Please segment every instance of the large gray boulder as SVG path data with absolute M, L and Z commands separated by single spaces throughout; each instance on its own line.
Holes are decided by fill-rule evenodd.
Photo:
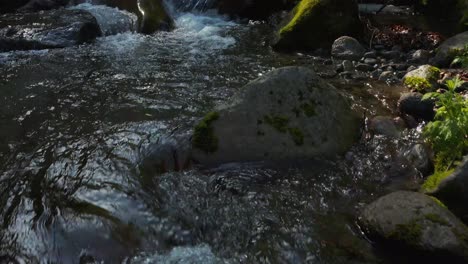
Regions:
M 80 10 L 68 10 L 62 9 L 60 10 L 42 11 L 37 13 L 15 14 L 7 14 L 0 16 L 0 51 L 22 50 L 60 48 L 71 46 L 92 41 L 102 33 L 96 20 L 90 13 Z
M 466 222 L 468 222 L 468 156 L 466 156 L 460 166 L 449 176 L 441 181 L 436 190 L 431 193 L 441 200 L 452 210 L 458 215 Z
M 310 69 L 302 67 L 286 67 L 271 72 L 245 86 L 229 105 L 223 106 L 210 113 L 195 127 L 193 139 L 193 158 L 204 164 L 214 164 L 239 161 L 276 160 L 304 158 L 322 158 L 333 157 L 346 151 L 355 141 L 359 137 L 360 127 L 359 119 L 351 108 L 350 103 L 337 89 L 320 78 Z
M 468 43 L 468 31 L 461 33 L 450 38 L 446 40 L 438 47 L 437 52 L 432 62 L 435 65 L 439 67 L 448 67 L 454 59 L 456 52 L 456 50 L 460 50 L 464 48 Z
M 385 242 L 400 246 L 421 257 L 429 257 L 437 263 L 443 263 L 438 261 L 442 259 L 447 262 L 454 261 L 451 263 L 466 263 L 463 261 L 468 261 L 468 228 L 447 209 L 443 207 L 431 197 L 423 194 L 414 192 L 398 191 L 380 198 L 366 207 L 360 219 L 360 224 L 368 236 L 376 241 Z

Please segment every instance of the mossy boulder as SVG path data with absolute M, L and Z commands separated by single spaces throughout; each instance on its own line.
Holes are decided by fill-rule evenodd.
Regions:
M 284 26 L 279 30 L 276 43 L 272 46 L 277 50 L 287 51 L 300 50 L 310 50 L 320 48 L 329 48 L 335 39 L 345 35 L 353 37 L 360 37 L 363 29 L 358 14 L 358 6 L 356 1 L 342 0 L 302 0 L 291 12 L 283 23 Z
M 162 30 L 170 30 L 174 27 L 174 23 L 167 10 L 162 0 L 100 0 L 101 3 L 109 6 L 114 7 L 131 12 L 137 15 L 139 19 L 139 32 L 146 34 L 151 34 L 157 31 Z
M 466 263 L 463 261 L 468 261 L 468 228 L 455 216 L 451 212 L 429 196 L 415 192 L 398 191 L 382 197 L 367 206 L 359 219 L 360 225 L 369 237 L 381 245 L 390 245 L 394 249 L 400 249 L 404 251 L 409 252 L 422 261 L 424 259 L 430 259 L 432 263 L 443 263 L 437 261 L 452 261 L 456 263 Z
M 440 70 L 436 67 L 429 65 L 422 65 L 416 69 L 407 73 L 403 79 L 404 85 L 409 88 L 415 90 L 419 92 L 426 92 L 435 91 L 438 86 L 438 81 L 440 77 Z
M 297 0 L 219 0 L 217 4 L 218 9 L 221 14 L 226 14 L 232 17 L 238 17 L 251 19 L 258 20 L 262 20 L 266 19 L 276 12 L 287 9 L 292 8 Z
M 427 186 L 433 188 L 426 188 L 426 192 L 427 191 L 439 199 L 458 216 L 461 217 L 464 222 L 468 223 L 468 156 L 466 156 L 461 164 L 457 168 L 455 171 L 448 172 L 438 178 L 435 178 L 433 184 L 427 184 Z
M 233 98 L 229 104 L 218 107 L 215 111 L 208 114 L 195 126 L 192 141 L 194 160 L 207 165 L 214 165 L 228 162 L 270 160 L 282 160 L 306 158 L 329 158 L 343 153 L 358 139 L 360 130 L 360 120 L 351 108 L 350 101 L 335 88 L 317 76 L 315 72 L 307 68 L 301 67 L 288 67 L 275 70 L 248 84 Z
M 458 50 L 463 50 L 468 43 L 468 31 L 464 32 L 456 35 L 446 40 L 437 48 L 437 52 L 435 56 L 432 61 L 433 64 L 439 67 L 449 67 L 456 55 Z

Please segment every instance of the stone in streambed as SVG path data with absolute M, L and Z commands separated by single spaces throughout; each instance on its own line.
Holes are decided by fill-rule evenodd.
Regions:
M 429 263 L 443 263 L 441 261 L 455 263 L 466 263 L 468 260 L 468 228 L 447 209 L 442 206 L 432 198 L 423 194 L 415 192 L 398 191 L 380 198 L 366 207 L 360 218 L 360 225 L 368 236 L 375 241 L 392 246 L 393 249 L 401 249 L 411 253 L 417 260 L 422 261 L 428 259 L 435 262 Z
M 424 96 L 420 93 L 405 93 L 401 95 L 401 96 L 398 102 L 398 109 L 401 114 L 409 115 L 415 118 L 415 119 L 429 121 L 433 120 L 435 113 L 434 109 L 435 105 L 434 100 L 422 100 Z
M 364 47 L 354 38 L 346 36 L 342 36 L 334 41 L 331 52 L 332 56 L 336 58 L 345 60 L 358 61 L 364 55 L 365 51 Z
M 232 99 L 230 104 L 220 107 L 213 112 L 205 116 L 195 127 L 192 140 L 194 160 L 207 165 L 215 165 L 221 163 L 241 161 L 276 160 L 281 160 L 307 158 L 327 158 L 344 153 L 359 137 L 360 129 L 360 120 L 351 108 L 350 103 L 337 89 L 320 78 L 312 70 L 302 67 L 288 67 L 275 70 L 252 82 L 243 88 L 239 94 Z
M 7 14 L 0 16 L 0 51 L 22 50 L 60 48 L 71 46 L 92 41 L 97 37 L 101 35 L 101 30 L 95 18 L 88 12 L 80 10 L 65 10 L 60 10 L 42 11 L 37 13 L 13 14 Z
M 335 39 L 341 36 L 348 35 L 354 37 L 361 37 L 363 30 L 362 24 L 359 19 L 358 6 L 355 1 L 343 0 L 302 0 L 297 5 L 283 22 L 283 26 L 278 33 L 276 42 L 273 46 L 274 49 L 283 51 L 306 50 L 311 50 L 319 48 L 329 48 Z

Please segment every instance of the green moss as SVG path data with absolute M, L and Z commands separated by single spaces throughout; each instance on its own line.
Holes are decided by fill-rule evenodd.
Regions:
M 269 125 L 271 126 L 280 132 L 285 133 L 289 130 L 288 129 L 289 118 L 283 116 L 277 115 L 273 116 L 265 115 L 264 118 L 264 122 Z
M 421 191 L 427 193 L 427 192 L 431 192 L 435 190 L 437 188 L 441 181 L 448 177 L 451 173 L 452 175 L 453 170 L 447 170 L 449 171 L 445 171 L 441 172 L 437 171 L 432 175 L 427 178 L 423 184 L 421 188 Z
M 292 137 L 295 144 L 299 146 L 304 144 L 304 135 L 301 129 L 297 128 L 298 127 L 288 128 L 290 134 Z
M 441 215 L 430 213 L 432 214 L 426 214 L 424 217 L 428 220 L 433 222 L 434 223 L 445 225 L 449 225 L 449 223 L 444 219 L 440 216 Z
M 394 239 L 399 241 L 403 241 L 407 243 L 408 244 L 417 244 L 421 237 L 423 228 L 421 228 L 423 227 L 419 224 L 417 219 L 415 219 L 406 224 L 401 224 L 397 225 L 395 229 L 389 236 L 390 239 Z
M 446 205 L 444 204 L 438 199 L 432 196 L 429 196 L 430 198 L 440 206 L 446 209 L 448 209 Z
M 319 4 L 320 0 L 302 0 L 295 8 L 293 11 L 294 15 L 290 22 L 280 30 L 280 35 L 293 31 L 297 24 L 302 22 L 302 21 L 305 17 L 309 16 L 309 14 L 317 4 Z
M 196 125 L 194 129 L 193 141 L 193 146 L 198 149 L 202 150 L 207 153 L 212 153 L 216 151 L 218 147 L 218 138 L 215 136 L 213 126 L 212 128 L 212 123 L 219 118 L 219 113 L 215 112 L 210 112 Z
M 300 106 L 302 110 L 307 117 L 312 117 L 316 115 L 315 108 L 314 104 L 312 103 L 305 103 Z
M 432 86 L 427 79 L 426 79 L 419 77 L 406 77 L 404 81 L 404 85 L 410 88 L 414 89 L 418 91 L 423 91 L 430 90 Z
M 439 68 L 432 66 L 431 67 L 430 66 L 428 70 L 429 72 L 429 79 L 435 81 L 437 81 L 439 79 L 441 72 Z

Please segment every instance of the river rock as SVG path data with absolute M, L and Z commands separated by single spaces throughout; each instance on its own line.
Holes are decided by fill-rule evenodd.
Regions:
M 281 160 L 307 158 L 327 158 L 342 154 L 358 139 L 360 131 L 360 120 L 350 107 L 350 101 L 335 88 L 323 80 L 312 70 L 302 67 L 288 67 L 277 69 L 250 83 L 243 88 L 239 94 L 235 96 L 230 104 L 219 107 L 214 111 L 205 116 L 203 120 L 196 125 L 192 141 L 193 149 L 193 159 L 201 163 L 211 165 L 228 162 L 243 161 L 274 160 Z
M 424 92 L 431 91 L 435 91 L 438 86 L 438 81 L 440 77 L 440 70 L 436 67 L 429 65 L 422 65 L 416 69 L 407 73 L 403 79 L 404 84 L 409 88 Z
M 380 135 L 384 135 L 388 137 L 393 137 L 395 138 L 400 136 L 401 132 L 400 133 L 401 128 L 399 128 L 392 117 L 384 116 L 378 116 L 373 118 L 372 118 L 369 123 L 369 129 L 374 133 Z
M 400 113 L 404 114 L 409 115 L 419 120 L 432 121 L 436 112 L 434 110 L 435 104 L 433 100 L 422 100 L 423 96 L 421 93 L 405 93 L 401 95 L 401 96 L 398 102 L 398 109 Z
M 382 197 L 377 200 L 366 207 L 360 218 L 360 224 L 364 231 L 370 238 L 379 242 L 384 242 L 403 247 L 416 256 L 421 260 L 429 258 L 436 263 L 448 262 L 463 263 L 468 260 L 468 228 L 447 209 L 443 207 L 431 197 L 416 192 L 398 191 Z
M 420 49 L 421 50 L 416 50 L 411 56 L 411 60 L 409 60 L 413 63 L 418 63 L 423 64 L 428 62 L 431 56 L 430 52 L 429 51 Z
M 440 183 L 432 193 L 434 195 L 444 202 L 447 206 L 463 219 L 466 222 L 468 222 L 468 206 L 467 208 L 468 200 L 468 156 L 466 156 L 460 166 L 450 175 L 446 178 L 441 181 Z
M 284 10 L 289 9 L 293 6 L 293 1 L 287 0 L 219 0 L 217 5 L 218 9 L 221 14 L 226 14 L 232 17 L 238 17 L 251 19 L 258 20 L 263 20 L 269 18 L 273 14 L 280 11 Z
M 96 20 L 90 13 L 80 10 L 63 10 L 42 11 L 37 13 L 15 14 L 7 14 L 0 16 L 0 51 L 41 49 L 59 48 L 71 46 L 92 41 L 102 33 Z
M 342 36 L 334 41 L 331 52 L 332 56 L 336 58 L 345 60 L 358 61 L 364 55 L 365 51 L 364 47 L 354 38 L 346 36 Z
M 161 30 L 165 31 L 173 29 L 174 25 L 174 21 L 170 16 L 167 9 L 162 0 L 94 0 L 93 3 L 106 5 L 111 7 L 115 7 L 132 13 L 137 15 L 139 20 L 138 32 L 145 34 L 151 34 L 157 31 Z M 83 0 L 77 0 L 81 2 Z
M 455 52 L 454 51 L 463 49 L 468 42 L 468 31 L 461 33 L 450 38 L 446 40 L 438 47 L 437 52 L 435 56 L 432 61 L 433 64 L 439 67 L 449 67 L 453 60 L 455 56 Z
M 273 46 L 277 50 L 287 51 L 300 50 L 311 50 L 319 48 L 329 48 L 333 41 L 339 37 L 346 35 L 354 37 L 359 37 L 363 31 L 359 18 L 357 1 L 341 0 L 301 0 L 298 4 L 283 22 L 284 25 L 278 33 L 277 39 Z
M 425 176 L 429 175 L 433 170 L 432 155 L 429 147 L 423 144 L 420 143 L 412 145 L 408 150 L 403 153 L 404 158 L 408 160 L 409 164 L 414 167 L 419 171 Z

